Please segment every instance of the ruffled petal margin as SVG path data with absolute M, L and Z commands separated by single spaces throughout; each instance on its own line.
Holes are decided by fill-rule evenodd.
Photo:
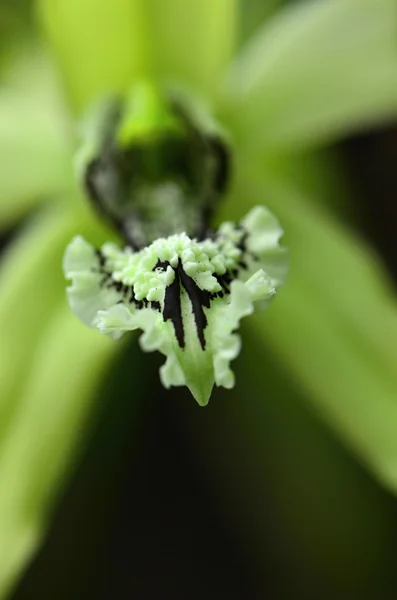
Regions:
M 167 357 L 159 372 L 164 387 L 186 385 L 200 405 L 207 405 L 214 384 L 228 388 L 234 386 L 234 376 L 229 363 L 239 355 L 241 340 L 236 333 L 241 319 L 259 309 L 264 309 L 276 294 L 276 288 L 284 282 L 288 269 L 287 251 L 278 244 L 283 232 L 277 220 L 268 209 L 260 206 L 252 209 L 239 225 L 227 222 L 222 224 L 216 233 L 203 240 L 192 239 L 183 233 L 156 240 L 149 246 L 137 252 L 129 248 L 121 249 L 109 242 L 98 251 L 81 237 L 76 237 L 67 248 L 64 259 L 64 273 L 73 282 L 67 291 L 70 306 L 75 314 L 86 324 L 115 339 L 120 338 L 126 331 L 143 330 L 140 343 L 143 350 L 149 352 L 157 350 Z

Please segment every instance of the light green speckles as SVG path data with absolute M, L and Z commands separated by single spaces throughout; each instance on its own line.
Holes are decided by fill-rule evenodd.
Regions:
M 159 373 L 165 387 L 187 385 L 200 405 L 205 405 L 208 401 L 214 384 L 228 388 L 234 386 L 234 376 L 229 365 L 238 355 L 241 343 L 236 331 L 242 318 L 252 313 L 256 306 L 264 309 L 275 295 L 277 286 L 284 280 L 287 268 L 286 251 L 278 245 L 282 231 L 273 215 L 261 206 L 251 211 L 239 225 L 224 223 L 219 230 L 206 239 L 200 241 L 182 233 L 159 239 L 136 253 L 129 248 L 120 249 L 113 244 L 106 244 L 98 252 L 80 237 L 73 239 L 66 252 L 64 263 L 65 276 L 73 281 L 68 290 L 69 302 L 75 313 L 87 324 L 116 339 L 128 331 L 143 330 L 140 340 L 143 351 L 159 351 L 167 358 Z

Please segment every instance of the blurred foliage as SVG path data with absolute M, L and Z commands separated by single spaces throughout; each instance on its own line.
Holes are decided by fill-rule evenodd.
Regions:
M 239 0 L 240 20 L 239 34 L 240 38 L 240 43 L 244 43 L 260 26 L 264 21 L 268 18 L 279 8 L 283 5 L 287 4 L 288 0 L 282 1 L 284 0 Z
M 39 5 L 41 18 L 48 37 L 62 67 L 72 104 L 79 113 L 95 95 L 112 90 L 125 91 L 134 77 L 151 76 L 158 78 L 171 77 L 191 85 L 201 93 L 213 93 L 217 86 L 220 73 L 233 53 L 236 10 L 234 0 L 202 0 L 193 4 L 180 0 L 133 2 L 129 0 L 101 0 L 101 11 L 96 10 L 97 0 L 81 2 L 74 0 L 67 2 L 40 0 Z M 87 26 L 90 21 L 95 13 L 95 27 Z M 70 45 L 71 35 L 74 41 Z
M 32 2 L 29 0 L 2 0 L 0 4 L 0 68 L 11 51 L 17 51 L 19 45 L 25 41 L 26 37 L 29 37 L 32 24 Z

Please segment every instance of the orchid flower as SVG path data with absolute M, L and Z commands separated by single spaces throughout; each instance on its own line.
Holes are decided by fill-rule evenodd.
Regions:
M 278 243 L 283 231 L 274 217 L 264 206 L 257 206 L 237 225 L 225 221 L 216 231 L 210 230 L 210 218 L 219 199 L 224 194 L 230 169 L 230 152 L 209 115 L 197 117 L 204 109 L 191 110 L 190 103 L 179 93 L 162 96 L 151 83 L 137 82 L 124 100 L 104 100 L 96 106 L 83 128 L 84 142 L 76 157 L 80 178 L 94 204 L 119 230 L 127 245 L 123 250 L 110 243 L 97 250 L 79 236 L 69 245 L 64 258 L 65 275 L 73 281 L 68 292 L 70 306 L 83 322 L 116 339 L 128 331 L 144 330 L 140 339 L 142 348 L 147 351 L 159 350 L 168 358 L 159 371 L 165 387 L 187 385 L 200 405 L 207 405 L 214 384 L 228 388 L 234 386 L 234 376 L 229 364 L 239 353 L 240 339 L 236 332 L 241 318 L 252 313 L 255 305 L 266 306 L 285 279 L 287 267 L 286 251 Z
M 37 205 L 36 212 L 8 248 L 2 261 L 0 307 L 2 386 L 0 416 L 0 597 L 4 597 L 42 539 L 48 514 L 67 468 L 71 464 L 105 373 L 110 373 L 124 346 L 80 324 L 66 302 L 62 263 L 70 285 L 68 295 L 71 307 L 84 322 L 113 337 L 139 328 L 143 350 L 160 350 L 167 358 L 160 375 L 165 387 L 186 384 L 200 404 L 207 404 L 213 384 L 230 388 L 235 381 L 229 362 L 237 358 L 240 342 L 235 332 L 241 318 L 254 312 L 254 305 L 267 305 L 286 276 L 286 254 L 279 241 L 284 227 L 291 264 L 286 285 L 269 311 L 249 316 L 248 324 L 261 341 L 257 367 L 233 390 L 248 418 L 231 412 L 223 418 L 253 436 L 251 443 L 260 450 L 261 428 L 252 428 L 266 402 L 266 382 L 260 367 L 269 352 L 299 382 L 307 397 L 335 431 L 385 484 L 396 491 L 397 446 L 396 299 L 372 254 L 313 194 L 334 194 L 332 184 L 307 185 L 307 153 L 363 127 L 397 116 L 397 8 L 394 0 L 340 0 L 303 3 L 272 16 L 242 48 L 238 48 L 239 9 L 234 0 L 166 0 L 42 0 L 36 3 L 46 50 L 31 50 L 4 75 L 0 99 L 0 220 L 5 229 Z M 110 147 L 137 149 L 146 123 L 144 142 L 177 141 L 188 154 L 194 134 L 207 142 L 198 159 L 209 156 L 212 165 L 187 199 L 181 193 L 191 182 L 190 176 L 181 183 L 167 173 L 159 185 L 142 186 L 142 197 L 156 200 L 171 196 L 172 214 L 148 217 L 142 200 L 135 220 L 115 203 L 116 193 L 121 175 L 112 158 L 105 178 L 87 178 L 88 167 L 103 159 L 109 147 L 102 129 L 110 127 Z M 140 357 L 131 366 L 131 403 L 140 403 Z M 211 139 L 230 165 L 226 187 L 215 185 L 223 164 L 207 140 Z M 120 106 L 116 123 L 103 114 L 90 121 L 105 98 L 105 106 Z M 214 225 L 203 218 L 205 203 L 216 197 Z M 136 118 L 136 96 L 155 97 L 155 113 L 147 100 Z M 100 190 L 96 205 L 111 218 L 102 221 L 88 203 Z M 90 186 L 77 185 L 72 166 L 78 149 L 76 168 Z M 190 425 L 192 438 L 200 439 L 200 420 Z M 249 334 L 243 343 L 248 352 L 253 343 Z M 82 140 L 78 138 L 78 123 L 82 123 Z M 117 236 L 108 224 L 119 225 Z

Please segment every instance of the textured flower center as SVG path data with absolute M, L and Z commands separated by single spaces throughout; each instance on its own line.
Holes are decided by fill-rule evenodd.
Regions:
M 190 238 L 184 233 L 157 240 L 137 253 L 128 248 L 122 252 L 109 243 L 97 251 L 98 263 L 96 270 L 101 275 L 100 286 L 117 291 L 120 297 L 119 302 L 137 309 L 149 307 L 162 313 L 164 321 L 171 321 L 180 347 L 185 348 L 185 329 L 182 316 L 181 299 L 182 294 L 187 295 L 194 318 L 197 334 L 201 346 L 204 350 L 206 343 L 204 331 L 208 323 L 205 310 L 209 308 L 213 300 L 230 294 L 230 284 L 238 277 L 242 278 L 242 270 L 252 270 L 252 266 L 255 262 L 255 256 L 246 247 L 247 233 L 242 226 L 237 227 L 231 224 L 226 224 L 210 239 L 200 241 Z

